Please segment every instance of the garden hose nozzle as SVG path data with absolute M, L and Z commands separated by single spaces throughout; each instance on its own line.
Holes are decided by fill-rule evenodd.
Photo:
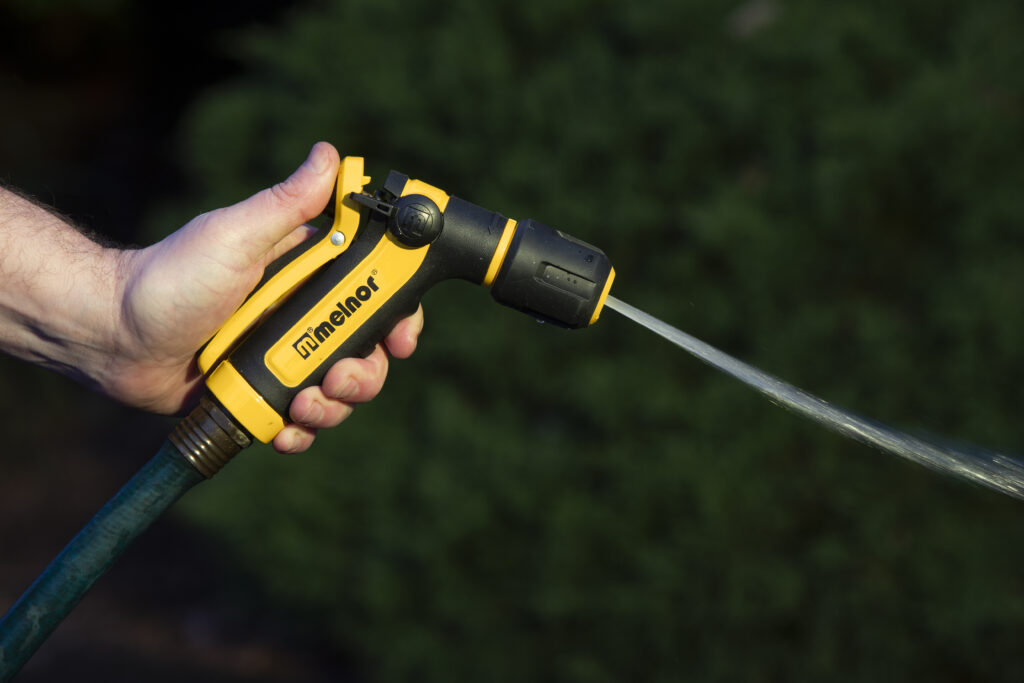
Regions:
M 332 206 L 333 226 L 318 240 L 302 245 L 273 265 L 273 271 L 208 343 L 198 359 L 216 409 L 204 423 L 222 426 L 216 415 L 228 415 L 246 434 L 268 443 L 286 425 L 288 406 L 300 389 L 321 383 L 329 368 L 342 357 L 367 356 L 399 320 L 415 311 L 427 289 L 444 280 L 458 278 L 489 287 L 495 300 L 544 321 L 568 328 L 580 328 L 597 321 L 614 278 L 614 270 L 603 251 L 531 219 L 518 222 L 450 195 L 435 187 L 392 170 L 381 189 L 371 194 L 363 189 L 371 180 L 363 174 L 363 158 L 347 157 L 342 161 Z M 221 458 L 213 444 L 197 459 L 204 466 Z M 219 439 L 227 445 L 233 437 Z

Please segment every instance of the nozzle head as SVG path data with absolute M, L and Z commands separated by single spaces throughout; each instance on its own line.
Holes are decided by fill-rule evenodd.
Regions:
M 503 263 L 491 287 L 492 295 L 497 301 L 544 321 L 568 328 L 585 327 L 596 320 L 609 289 L 614 272 L 608 258 L 600 249 L 534 220 L 525 220 L 518 224 Z

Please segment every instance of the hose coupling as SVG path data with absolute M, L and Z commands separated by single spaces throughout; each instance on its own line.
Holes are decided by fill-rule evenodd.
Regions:
M 251 439 L 233 420 L 227 413 L 208 396 L 203 396 L 198 406 L 185 418 L 178 423 L 168 437 L 170 441 L 195 469 L 209 479 L 238 453 L 252 443 Z

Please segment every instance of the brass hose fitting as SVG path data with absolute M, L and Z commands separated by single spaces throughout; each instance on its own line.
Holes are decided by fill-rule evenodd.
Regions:
M 228 414 L 207 396 L 203 396 L 198 406 L 185 418 L 176 425 L 169 436 L 169 440 L 190 463 L 198 471 L 207 478 L 211 477 L 240 451 L 250 445 L 252 441 L 248 434 L 238 427 Z

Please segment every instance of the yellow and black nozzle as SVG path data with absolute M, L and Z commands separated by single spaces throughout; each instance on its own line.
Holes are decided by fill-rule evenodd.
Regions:
M 529 218 L 519 223 L 513 236 L 502 266 L 491 285 L 491 293 L 496 301 L 545 321 L 573 329 L 588 326 L 598 319 L 614 278 L 614 271 L 607 256 L 597 248 Z
M 213 400 L 248 434 L 267 443 L 286 425 L 290 402 L 301 389 L 321 383 L 329 368 L 341 358 L 367 356 L 401 318 L 414 313 L 427 290 L 445 279 L 463 279 L 489 288 L 496 300 L 541 320 L 568 328 L 580 328 L 597 321 L 615 274 L 609 261 L 601 250 L 535 221 L 515 221 L 448 194 L 438 188 L 393 171 L 375 194 L 366 193 L 362 158 L 344 158 L 331 207 L 335 222 L 322 238 L 296 248 L 271 268 L 271 273 L 207 345 L 199 358 Z

